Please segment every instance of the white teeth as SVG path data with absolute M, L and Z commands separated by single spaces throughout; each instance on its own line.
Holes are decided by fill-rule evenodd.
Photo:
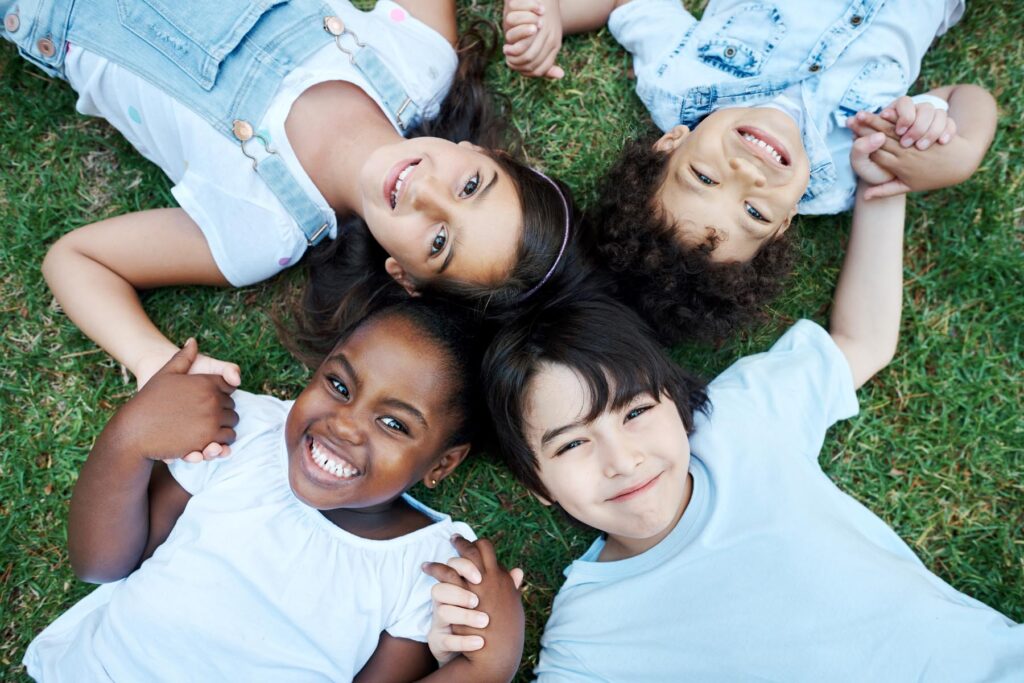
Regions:
M 316 440 L 312 440 L 310 450 L 312 458 L 319 467 L 326 472 L 340 478 L 352 478 L 359 474 L 358 469 L 347 464 L 337 461 L 338 456 L 329 453 L 327 449 L 319 444 Z
M 746 140 L 755 144 L 761 148 L 767 150 L 776 161 L 780 163 L 784 163 L 780 154 L 770 145 L 764 141 L 748 133 L 746 133 L 741 136 Z
M 412 170 L 420 162 L 414 162 L 405 167 L 400 173 L 396 181 L 395 186 L 391 193 L 391 202 L 392 208 L 395 208 L 399 191 L 403 184 L 405 179 Z

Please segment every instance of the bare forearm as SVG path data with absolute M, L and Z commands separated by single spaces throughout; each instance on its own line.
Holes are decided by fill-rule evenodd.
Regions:
M 982 87 L 971 84 L 959 84 L 938 88 L 928 93 L 946 100 L 949 105 L 948 115 L 956 122 L 957 135 L 969 142 L 969 153 L 963 156 L 964 178 L 968 177 L 977 168 L 991 144 L 995 133 L 998 114 L 997 105 L 991 94 Z
M 613 10 L 630 0 L 549 0 L 560 9 L 564 34 L 573 34 L 597 30 L 606 24 L 609 16 Z
M 98 439 L 82 469 L 72 495 L 68 532 L 68 545 L 71 562 L 77 576 L 86 581 L 101 583 L 123 578 L 136 567 L 145 549 L 148 536 L 148 491 L 152 462 L 142 457 L 130 447 L 116 414 Z
M 849 244 L 840 274 L 830 321 L 830 333 L 848 360 L 856 387 L 861 386 L 893 358 L 898 341 L 902 301 L 902 264 L 905 211 L 905 195 L 871 200 L 863 200 L 864 187 L 858 189 Z
M 465 681 L 472 681 L 476 683 L 506 683 L 514 678 L 515 670 L 508 674 L 491 670 L 485 670 L 465 657 L 460 655 L 455 658 L 431 674 L 420 680 L 424 683 L 461 683 Z
M 102 264 L 72 247 L 52 249 L 43 264 L 43 273 L 55 297 L 67 315 L 82 332 L 136 374 L 139 359 L 149 355 L 172 355 L 177 347 L 164 336 L 151 321 L 143 308 L 136 289 L 125 279 Z

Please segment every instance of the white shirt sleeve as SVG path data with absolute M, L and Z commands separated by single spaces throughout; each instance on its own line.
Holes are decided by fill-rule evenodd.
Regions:
M 639 72 L 655 64 L 666 54 L 677 47 L 697 21 L 683 6 L 681 0 L 633 0 L 611 12 L 608 21 L 608 27 L 613 36 L 634 57 L 634 72 Z
M 224 277 L 234 286 L 240 287 L 267 279 L 300 260 L 306 249 L 305 239 L 289 215 L 280 206 L 270 207 L 230 191 L 224 183 L 214 183 L 187 170 L 181 180 L 172 189 L 173 196 L 201 229 L 216 263 Z

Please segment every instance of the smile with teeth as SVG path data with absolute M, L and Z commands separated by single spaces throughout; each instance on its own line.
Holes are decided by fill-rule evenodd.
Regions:
M 746 141 L 753 144 L 766 151 L 767 151 L 774 160 L 781 165 L 786 166 L 789 164 L 784 157 L 771 145 L 763 140 L 748 132 L 740 132 L 741 137 Z
M 411 163 L 403 169 L 397 178 L 394 186 L 390 194 L 390 201 L 392 209 L 396 208 L 399 192 L 407 176 L 411 173 L 413 168 L 419 164 L 419 160 Z
M 310 451 L 313 462 L 322 470 L 340 479 L 353 479 L 362 473 L 353 465 L 316 439 L 309 438 Z

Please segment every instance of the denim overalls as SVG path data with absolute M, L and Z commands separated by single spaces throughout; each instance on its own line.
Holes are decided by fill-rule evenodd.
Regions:
M 381 96 L 382 103 L 397 121 L 403 134 L 420 122 L 421 111 L 374 49 L 362 43 L 330 7 L 316 0 L 218 0 L 214 2 L 178 2 L 174 0 L 0 0 L 5 36 L 17 44 L 21 55 L 53 76 L 62 77 L 66 43 L 74 43 L 119 64 L 164 90 L 209 122 L 220 133 L 239 143 L 239 153 L 252 159 L 254 171 L 260 175 L 304 233 L 309 247 L 318 243 L 329 233 L 329 223 L 312 199 L 306 195 L 268 141 L 255 131 L 285 76 L 325 44 L 335 42 Z

